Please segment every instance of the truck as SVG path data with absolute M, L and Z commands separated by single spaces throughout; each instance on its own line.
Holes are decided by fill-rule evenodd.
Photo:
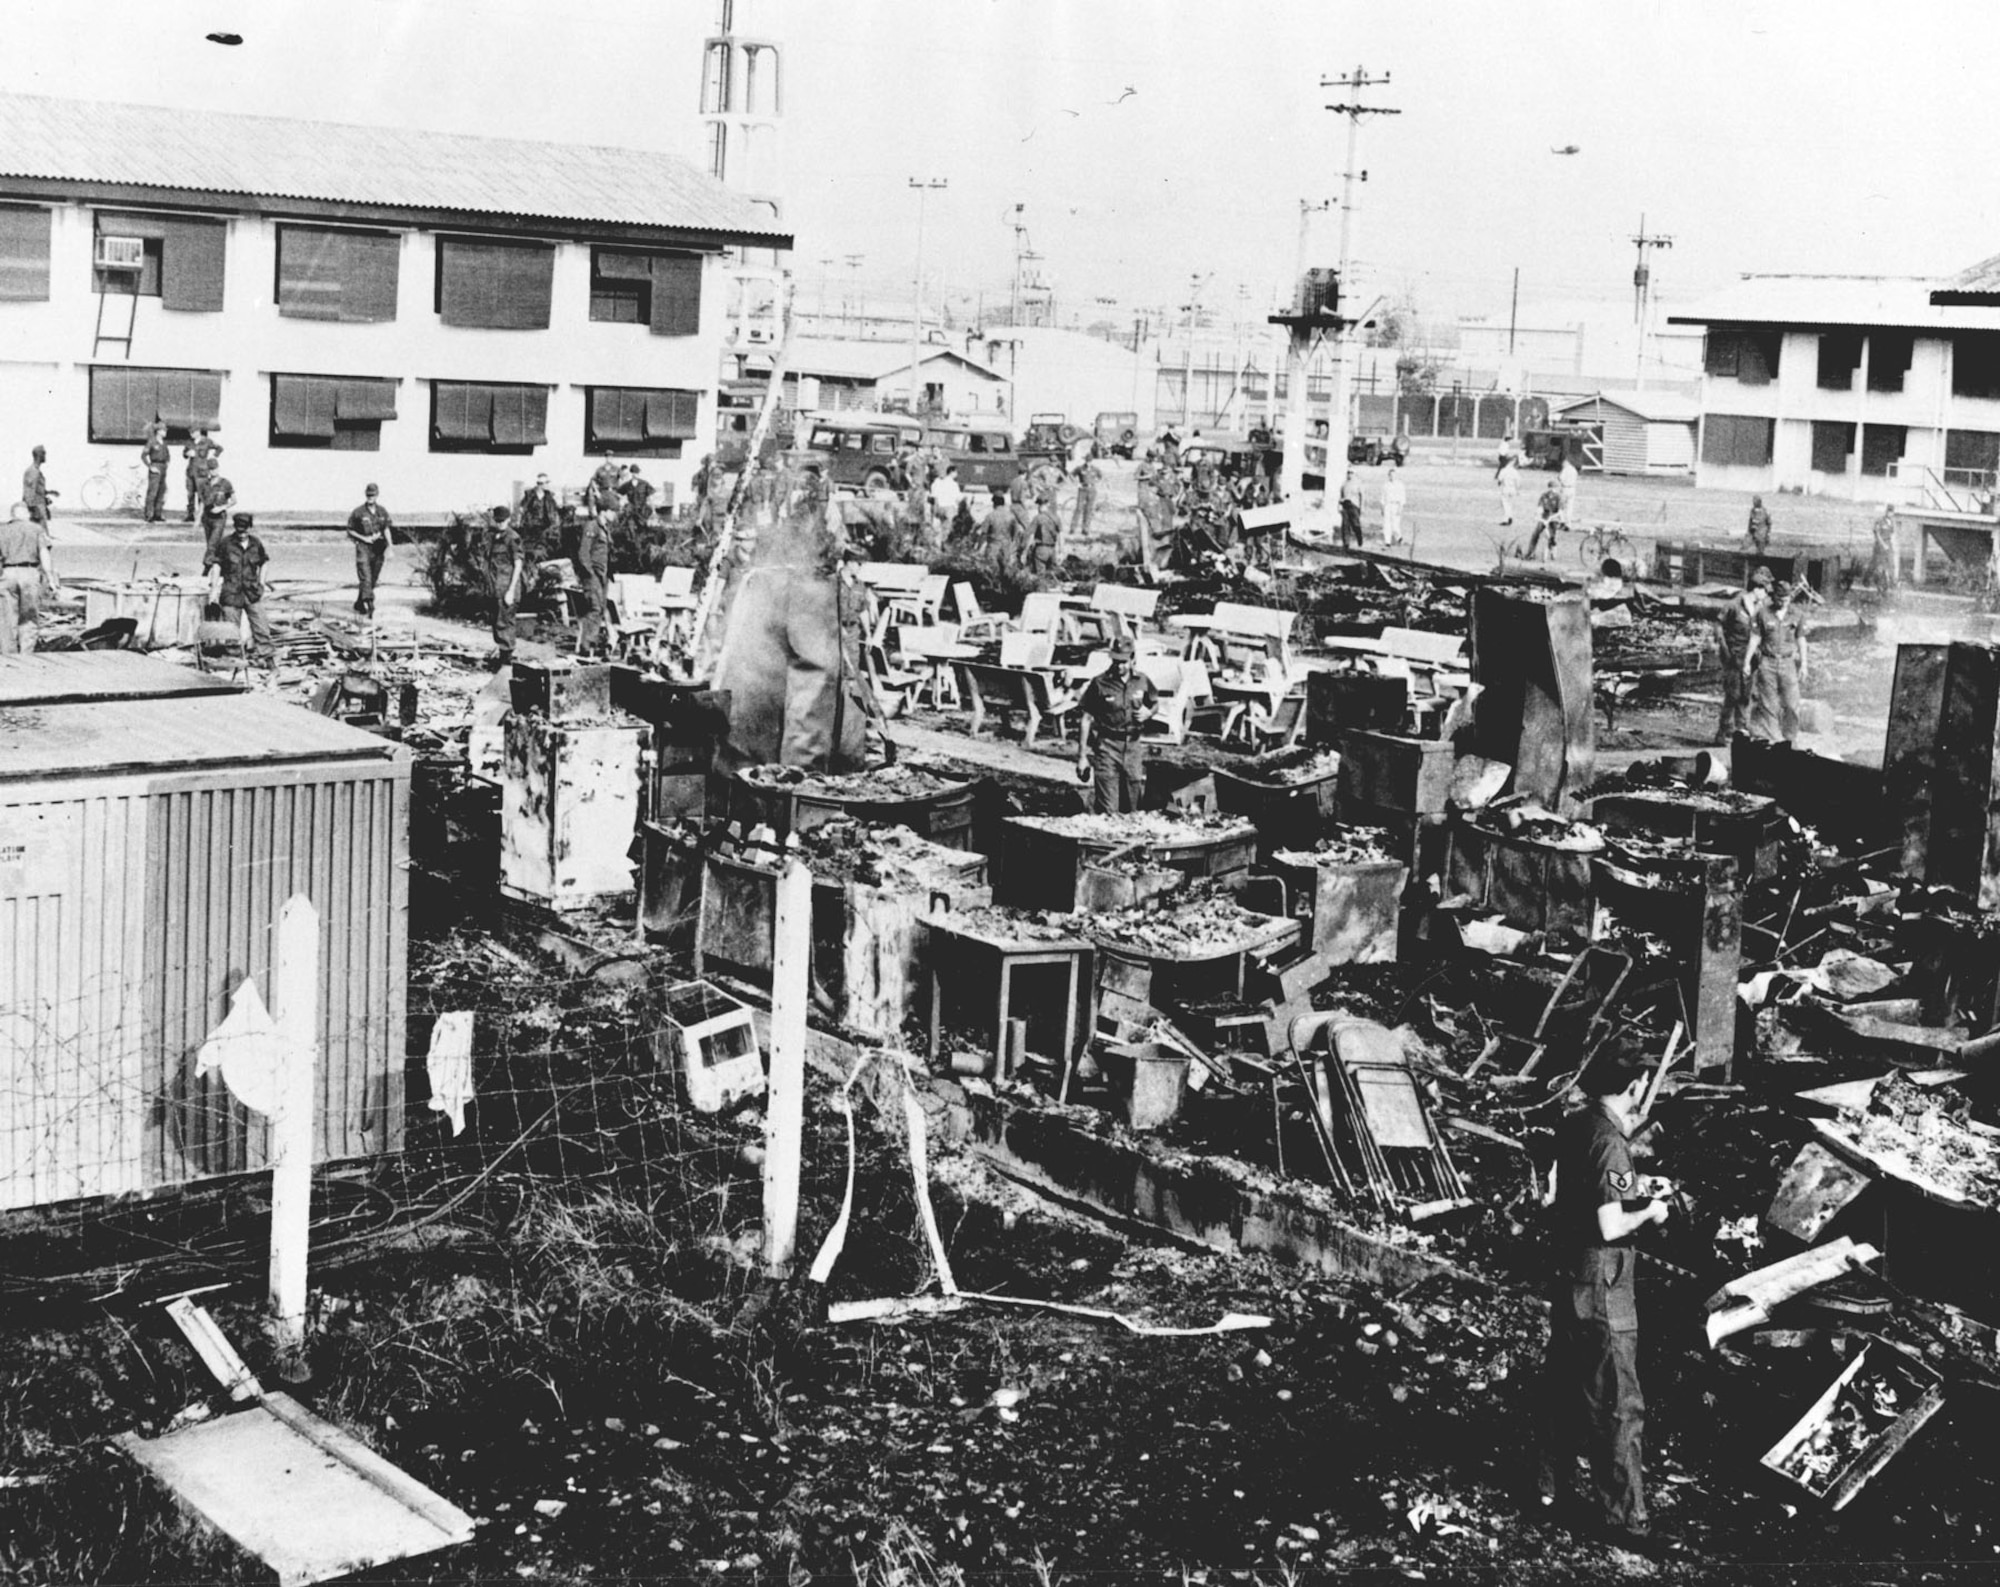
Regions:
M 1133 457 L 1140 441 L 1137 411 L 1108 410 L 1099 412 L 1094 419 L 1093 434 L 1097 455 L 1108 455 L 1129 460 Z

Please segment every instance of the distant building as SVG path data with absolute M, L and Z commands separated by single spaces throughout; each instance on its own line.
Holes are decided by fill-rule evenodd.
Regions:
M 2000 268 L 1990 262 L 1951 282 L 1915 277 L 1755 275 L 1673 320 L 1706 329 L 1697 484 L 1758 491 L 1791 490 L 1878 502 L 1969 503 L 1972 490 L 1990 491 L 2000 464 L 2000 291 L 1990 290 Z
M 1687 474 L 1694 468 L 1699 405 L 1693 397 L 1664 392 L 1606 391 L 1552 403 L 1551 418 L 1563 422 L 1599 425 L 1602 437 L 1596 467 L 1609 474 Z
M 908 404 L 912 361 L 909 342 L 835 339 L 793 334 L 785 353 L 784 405 L 798 410 L 861 409 Z M 971 415 L 1007 412 L 1008 380 L 1000 370 L 948 344 L 923 343 L 918 350 L 916 391 L 920 409 Z M 737 380 L 768 382 L 773 357 L 767 350 L 737 349 Z
M 399 514 L 504 498 L 511 482 L 540 473 L 581 484 L 592 457 L 611 451 L 682 487 L 712 435 L 724 318 L 720 257 L 728 246 L 790 247 L 763 208 L 667 154 L 0 94 L 0 458 L 48 445 L 51 482 L 70 491 L 103 462 L 128 465 L 155 418 L 178 443 L 198 427 L 220 428 L 225 469 L 246 508 L 345 509 L 373 479 Z

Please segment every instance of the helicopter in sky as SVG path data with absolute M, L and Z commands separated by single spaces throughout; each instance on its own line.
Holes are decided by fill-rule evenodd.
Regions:
M 1568 156 L 1580 153 L 1580 146 L 1573 144 L 1559 146 L 1552 146 L 1550 153 L 1561 156 Z

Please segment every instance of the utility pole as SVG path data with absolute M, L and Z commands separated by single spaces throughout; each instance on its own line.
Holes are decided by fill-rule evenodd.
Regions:
M 1390 75 L 1385 72 L 1378 78 L 1368 77 L 1365 67 L 1358 66 L 1347 76 L 1321 79 L 1320 88 L 1345 88 L 1352 96 L 1351 102 L 1330 104 L 1324 108 L 1348 118 L 1347 159 L 1342 188 L 1338 291 L 1344 295 L 1349 292 L 1353 219 L 1356 208 L 1355 182 L 1367 180 L 1365 170 L 1357 171 L 1359 125 L 1364 115 L 1400 115 L 1399 108 L 1367 105 L 1360 102 L 1364 90 L 1390 84 Z M 1333 327 L 1334 374 L 1327 443 L 1327 476 L 1330 489 L 1335 470 L 1344 470 L 1349 436 L 1348 334 L 1353 321 L 1344 320 Z
M 1317 331 L 1312 324 L 1303 322 L 1315 306 L 1306 300 L 1307 262 L 1312 215 L 1332 208 L 1332 199 L 1316 203 L 1301 199 L 1295 271 L 1295 310 L 1300 319 L 1287 323 L 1285 418 L 1280 475 L 1281 497 L 1295 501 L 1302 494 L 1306 445 L 1308 366 Z
M 844 327 L 849 334 L 853 335 L 858 271 L 865 258 L 863 254 L 848 254 L 843 256 L 843 262 L 849 274 L 848 283 L 844 306 Z
M 816 330 L 824 336 L 828 302 L 828 281 L 830 268 L 834 261 L 833 256 L 821 256 L 818 261 L 821 267 L 821 272 Z
M 1010 326 L 1019 326 L 1022 308 L 1023 264 L 1028 247 L 1024 217 L 1025 204 L 1017 201 L 1013 206 L 1011 226 L 1014 233 L 1014 263 L 1010 304 Z
M 1642 212 L 1638 233 L 1631 238 L 1637 251 L 1633 280 L 1635 292 L 1635 323 L 1638 328 L 1638 352 L 1635 376 L 1635 389 L 1643 389 L 1647 319 L 1651 295 L 1651 274 L 1648 261 L 1649 251 L 1670 248 L 1674 243 L 1670 236 L 1657 234 L 1648 236 Z
M 1513 271 L 1512 293 L 1510 299 L 1509 339 L 1508 348 L 1509 359 L 1513 358 L 1515 351 L 1520 271 L 1518 265 Z
M 926 181 L 910 178 L 907 185 L 918 192 L 919 206 L 915 270 L 913 280 L 913 300 L 911 338 L 911 361 L 909 375 L 909 404 L 911 413 L 918 412 L 919 368 L 922 322 L 922 304 L 921 300 L 925 219 L 928 192 L 947 189 L 948 179 L 934 178 Z

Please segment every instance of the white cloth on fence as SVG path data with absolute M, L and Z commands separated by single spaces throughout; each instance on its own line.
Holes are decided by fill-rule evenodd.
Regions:
M 219 1067 L 229 1092 L 246 1107 L 270 1117 L 276 1108 L 280 1066 L 290 1049 L 266 1007 L 253 979 L 246 978 L 233 993 L 230 1011 L 198 1050 L 195 1075 L 202 1077 Z
M 472 1011 L 456 1011 L 440 1015 L 433 1030 L 427 1057 L 427 1072 L 431 1093 L 428 1105 L 430 1110 L 445 1113 L 451 1121 L 453 1136 L 462 1133 L 465 1121 L 465 1109 L 474 1099 L 471 1048 L 474 1016 Z

